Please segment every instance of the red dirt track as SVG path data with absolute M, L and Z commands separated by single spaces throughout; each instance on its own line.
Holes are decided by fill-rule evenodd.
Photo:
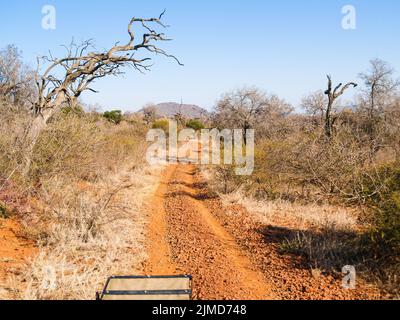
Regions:
M 369 299 L 377 297 L 374 290 L 363 285 L 354 290 L 342 289 L 342 278 L 323 274 L 315 277 L 301 258 L 280 254 L 278 246 L 280 236 L 272 231 L 265 232 L 265 227 L 254 221 L 242 207 L 236 206 L 234 215 L 228 214 L 227 209 L 222 206 L 220 199 L 210 194 L 204 181 L 196 166 L 189 164 L 169 165 L 164 172 L 162 181 L 154 197 L 148 236 L 149 258 L 145 266 L 145 273 L 154 275 L 183 274 L 191 274 L 193 278 L 194 299 L 208 300 L 301 299 Z

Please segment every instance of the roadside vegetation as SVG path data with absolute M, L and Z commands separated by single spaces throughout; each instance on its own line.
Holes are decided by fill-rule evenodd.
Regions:
M 29 172 L 25 175 L 20 167 L 24 162 L 24 149 L 19 146 L 30 119 L 30 114 L 23 110 L 17 110 L 14 104 L 3 100 L 1 106 L 3 123 L 0 129 L 1 166 L 0 171 L 1 218 L 12 218 L 21 222 L 20 236 L 33 241 L 38 248 L 38 254 L 27 265 L 22 274 L 8 280 L 8 287 L 15 289 L 9 294 L 15 298 L 40 299 L 93 299 L 95 291 L 99 289 L 109 275 L 115 273 L 129 273 L 134 271 L 144 259 L 143 237 L 145 222 L 144 202 L 157 182 L 157 169 L 148 169 L 144 160 L 146 127 L 141 120 L 131 117 L 118 124 L 109 121 L 100 114 L 93 112 L 70 113 L 61 111 L 51 119 L 35 145 Z
M 353 83 L 335 85 L 328 75 L 328 89 L 310 94 L 303 99 L 304 113 L 297 113 L 284 101 L 275 96 L 270 96 L 256 88 L 247 88 L 228 93 L 221 98 L 215 109 L 214 126 L 222 128 L 256 129 L 255 171 L 251 176 L 238 177 L 234 173 L 234 166 L 215 167 L 208 174 L 210 183 L 226 202 L 240 203 L 268 225 L 286 227 L 295 231 L 282 242 L 282 251 L 307 257 L 311 268 L 319 268 L 328 272 L 340 272 L 344 265 L 354 265 L 362 277 L 372 283 L 378 283 L 387 297 L 399 297 L 400 218 L 399 185 L 400 106 L 399 83 L 391 66 L 382 60 L 376 59 L 371 61 L 369 70 L 359 75 L 359 84 Z M 350 101 L 340 100 L 341 95 L 351 90 L 355 99 Z

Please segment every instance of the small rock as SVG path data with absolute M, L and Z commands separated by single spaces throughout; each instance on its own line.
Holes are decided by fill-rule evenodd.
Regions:
M 321 270 L 317 269 L 312 269 L 311 272 L 313 278 L 315 279 L 319 279 L 321 275 Z

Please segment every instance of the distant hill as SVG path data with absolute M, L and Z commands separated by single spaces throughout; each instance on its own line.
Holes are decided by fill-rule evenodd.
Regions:
M 209 115 L 208 111 L 196 105 L 187 104 L 183 104 L 172 102 L 168 102 L 166 103 L 162 103 L 155 105 L 157 116 L 165 118 L 172 118 L 179 113 L 183 115 L 184 117 L 192 119 L 201 118 L 207 117 Z M 138 113 L 142 113 L 144 111 L 140 110 Z

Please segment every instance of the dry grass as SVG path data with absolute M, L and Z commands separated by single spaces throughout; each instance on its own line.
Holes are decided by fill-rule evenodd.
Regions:
M 32 299 L 94 299 L 96 291 L 103 286 L 107 277 L 116 274 L 131 274 L 140 271 L 141 264 L 146 258 L 144 247 L 146 216 L 145 200 L 153 192 L 158 180 L 156 174 L 152 174 L 145 170 L 130 172 L 126 171 L 95 185 L 87 185 L 76 188 L 69 186 L 65 188 L 60 187 L 63 181 L 52 181 L 53 185 L 49 184 L 43 192 L 47 197 L 46 202 L 50 204 L 49 209 L 41 219 L 44 223 L 46 237 L 37 239 L 41 245 L 38 256 L 27 265 L 23 274 L 11 280 L 10 287 L 20 288 L 14 292 L 15 298 Z M 21 288 L 21 282 L 26 284 Z
M 305 205 L 282 200 L 259 200 L 246 196 L 241 190 L 228 194 L 221 194 L 220 197 L 225 205 L 240 204 L 259 221 L 265 224 L 293 227 L 299 230 L 314 229 L 330 229 L 342 231 L 346 231 L 357 230 L 360 226 L 356 213 L 353 209 L 329 205 L 309 204 Z

